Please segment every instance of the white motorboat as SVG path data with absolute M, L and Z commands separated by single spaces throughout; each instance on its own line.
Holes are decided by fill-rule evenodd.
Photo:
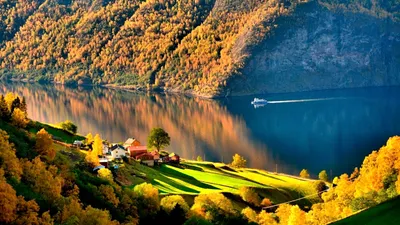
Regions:
M 254 98 L 254 99 L 251 103 L 251 104 L 256 105 L 264 105 L 268 103 L 268 101 L 264 99 Z

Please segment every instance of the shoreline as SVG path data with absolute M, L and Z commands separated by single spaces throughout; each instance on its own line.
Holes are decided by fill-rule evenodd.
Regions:
M 193 91 L 182 91 L 177 89 L 161 87 L 157 87 L 149 89 L 143 86 L 127 85 L 105 84 L 100 85 L 96 84 L 85 84 L 67 85 L 60 82 L 53 82 L 55 81 L 41 83 L 27 78 L 22 79 L 14 78 L 9 79 L 5 79 L 2 81 L 9 82 L 18 82 L 35 84 L 48 85 L 50 84 L 59 85 L 72 88 L 75 87 L 98 87 L 105 88 L 113 90 L 121 90 L 130 92 L 135 93 L 156 93 L 171 94 L 183 96 L 191 98 L 196 98 L 204 100 L 217 100 L 226 98 L 231 97 L 240 97 L 261 95 L 276 94 L 288 94 L 305 93 L 318 92 L 331 91 L 354 90 L 359 90 L 371 88 L 393 88 L 400 87 L 400 85 L 394 85 L 372 86 L 363 87 L 345 88 L 323 89 L 318 89 L 305 91 L 283 92 L 272 93 L 264 92 L 257 93 L 257 92 L 239 93 L 231 94 L 230 90 L 226 90 L 227 94 L 223 95 L 207 95 L 194 93 Z

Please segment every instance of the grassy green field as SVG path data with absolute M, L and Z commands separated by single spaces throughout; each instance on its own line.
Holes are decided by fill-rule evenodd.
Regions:
M 258 192 L 260 196 L 270 198 L 275 204 L 280 203 L 310 195 L 315 194 L 316 192 L 311 181 L 279 174 L 270 173 L 262 170 L 252 169 L 233 169 L 224 164 L 219 163 L 187 161 L 178 166 L 168 165 L 163 165 L 152 168 L 137 163 L 125 164 L 125 168 L 119 171 L 122 173 L 120 177 L 126 182 L 126 185 L 132 187 L 137 184 L 145 182 L 151 183 L 158 188 L 161 194 L 165 194 L 196 195 L 202 193 L 222 192 L 233 196 L 238 194 L 238 189 L 243 186 L 252 187 Z M 302 200 L 296 203 L 305 206 L 311 203 L 319 201 L 319 197 L 315 195 L 307 199 Z
M 349 224 L 376 225 L 396 225 L 400 224 L 400 197 L 392 200 L 388 201 L 376 206 L 368 209 L 349 217 L 339 221 L 331 224 L 333 225 L 345 225 Z
M 48 133 L 52 135 L 54 139 L 70 144 L 71 144 L 76 140 L 84 140 L 85 138 L 79 135 L 73 134 L 72 133 L 61 128 L 56 125 L 50 124 L 41 123 L 36 121 L 37 122 L 33 122 L 33 126 L 29 127 L 29 132 L 32 133 L 36 134 L 40 129 L 44 128 Z

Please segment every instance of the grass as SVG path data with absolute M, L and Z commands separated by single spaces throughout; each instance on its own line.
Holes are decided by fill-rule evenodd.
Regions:
M 55 140 L 58 140 L 66 143 L 71 144 L 76 140 L 83 140 L 86 138 L 85 137 L 75 134 L 72 133 L 63 129 L 56 125 L 50 124 L 41 123 L 36 121 L 37 122 L 33 122 L 33 125 L 29 127 L 29 128 L 28 132 L 36 134 L 40 129 L 44 128 L 48 133 L 52 135 Z
M 132 183 L 125 185 L 132 188 L 137 184 L 145 182 L 151 183 L 158 188 L 161 194 L 175 194 L 196 196 L 201 193 L 206 193 L 221 192 L 227 194 L 237 195 L 240 187 L 253 187 L 262 198 L 266 197 L 272 200 L 275 204 L 284 202 L 312 194 L 316 193 L 312 185 L 312 181 L 294 178 L 285 175 L 269 173 L 265 171 L 253 169 L 243 169 L 235 170 L 222 163 L 216 163 L 187 161 L 178 166 L 168 165 L 163 165 L 153 168 L 148 167 L 135 162 L 128 165 L 128 163 L 120 176 Z M 296 203 L 300 205 L 308 206 L 312 203 L 320 200 L 317 195 Z
M 390 225 L 395 225 L 400 224 L 400 218 L 399 214 L 400 208 L 400 198 L 398 198 L 385 202 L 374 207 L 368 209 L 339 221 L 331 224 L 334 225 L 342 225 L 353 224 L 374 225 L 383 225 L 381 224 Z

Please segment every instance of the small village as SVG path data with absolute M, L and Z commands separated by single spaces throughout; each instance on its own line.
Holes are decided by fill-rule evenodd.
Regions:
M 140 163 L 151 167 L 165 163 L 170 164 L 180 164 L 180 156 L 175 153 L 170 153 L 166 151 L 149 150 L 147 146 L 141 144 L 141 142 L 134 138 L 128 138 L 123 144 L 119 143 L 110 143 L 106 141 L 102 141 L 102 155 L 99 155 L 99 159 L 100 165 L 92 169 L 94 172 L 100 169 L 113 167 L 111 168 L 117 169 L 124 159 L 130 159 L 135 160 Z M 91 144 L 87 144 L 83 141 L 75 140 L 71 146 L 81 150 L 88 150 L 92 149 Z

